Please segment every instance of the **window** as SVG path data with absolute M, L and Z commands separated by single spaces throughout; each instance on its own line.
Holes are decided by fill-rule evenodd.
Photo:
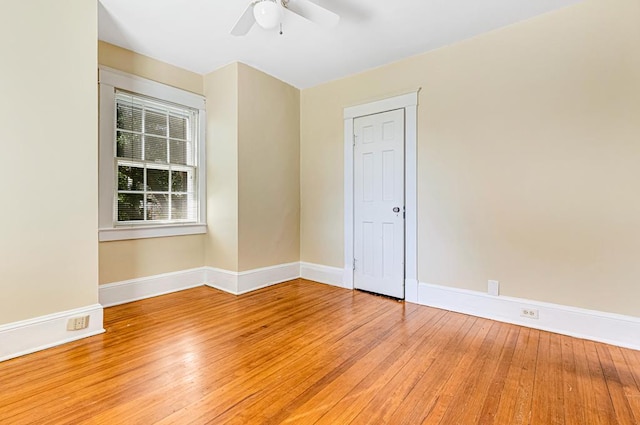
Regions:
M 151 81 L 106 69 L 100 69 L 100 241 L 200 233 L 205 233 L 204 158 L 204 99 L 200 96 Z
M 116 90 L 115 157 L 115 164 L 117 176 L 115 225 L 124 225 L 142 222 L 156 224 L 197 221 L 196 182 L 195 150 L 193 146 L 197 112 L 191 109 L 176 107 L 165 103 Z

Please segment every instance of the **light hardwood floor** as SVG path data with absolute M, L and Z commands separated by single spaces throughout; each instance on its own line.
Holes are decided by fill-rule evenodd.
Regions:
M 0 424 L 227 424 L 480 424 L 583 424 L 640 424 L 640 352 L 372 296 L 301 280 L 296 280 L 238 297 L 203 287 L 105 309 L 105 334 L 0 363 Z

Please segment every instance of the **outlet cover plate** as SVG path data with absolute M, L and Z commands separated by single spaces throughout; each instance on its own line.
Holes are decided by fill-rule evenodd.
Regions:
M 539 319 L 539 311 L 538 309 L 528 308 L 521 308 L 520 316 L 532 319 Z
M 68 321 L 67 326 L 67 330 L 69 331 L 73 331 L 85 329 L 89 326 L 89 321 L 90 317 L 88 314 L 87 316 L 83 316 L 71 318 Z
M 488 280 L 488 288 L 487 293 L 490 295 L 495 296 L 499 296 L 499 281 L 495 280 Z

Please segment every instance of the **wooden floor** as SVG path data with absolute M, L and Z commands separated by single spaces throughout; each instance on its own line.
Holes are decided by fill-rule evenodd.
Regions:
M 495 424 L 640 424 L 640 352 L 424 307 L 301 280 L 297 280 L 238 297 L 204 287 L 105 309 L 105 334 L 0 363 L 0 424 L 227 424 Z

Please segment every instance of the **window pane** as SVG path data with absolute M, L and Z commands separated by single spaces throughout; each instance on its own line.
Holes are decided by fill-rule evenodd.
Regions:
M 172 197 L 172 219 L 180 220 L 189 219 L 188 202 L 188 195 L 185 194 L 181 195 L 177 195 L 173 194 Z
M 118 193 L 118 221 L 125 221 L 144 220 L 144 215 L 143 194 Z
M 142 130 L 142 109 L 138 107 L 131 105 L 124 104 L 119 101 L 117 105 L 117 128 L 127 130 L 139 132 L 143 131 Z
M 189 173 L 185 171 L 172 171 L 172 192 L 187 192 L 188 190 L 189 177 Z
M 187 120 L 185 117 L 181 117 L 169 116 L 169 137 L 173 138 L 186 139 L 187 137 Z
M 146 111 L 145 118 L 145 133 L 157 135 L 166 136 L 167 134 L 167 118 L 165 114 L 163 114 L 151 111 Z
M 148 194 L 147 197 L 147 220 L 169 220 L 169 195 L 161 194 Z
M 147 169 L 147 185 L 150 191 L 162 191 L 169 192 L 169 170 Z
M 122 132 L 118 131 L 116 140 L 117 144 L 117 157 L 122 158 L 138 159 L 142 159 L 142 140 L 141 135 L 137 134 Z
M 175 140 L 169 140 L 170 152 L 170 157 L 169 162 L 174 164 L 178 164 L 191 165 L 189 160 L 187 150 L 188 145 L 187 142 Z
M 144 190 L 144 170 L 143 168 L 127 166 L 118 166 L 118 190 Z
M 167 163 L 167 139 L 155 137 L 145 136 L 145 159 L 149 161 Z

